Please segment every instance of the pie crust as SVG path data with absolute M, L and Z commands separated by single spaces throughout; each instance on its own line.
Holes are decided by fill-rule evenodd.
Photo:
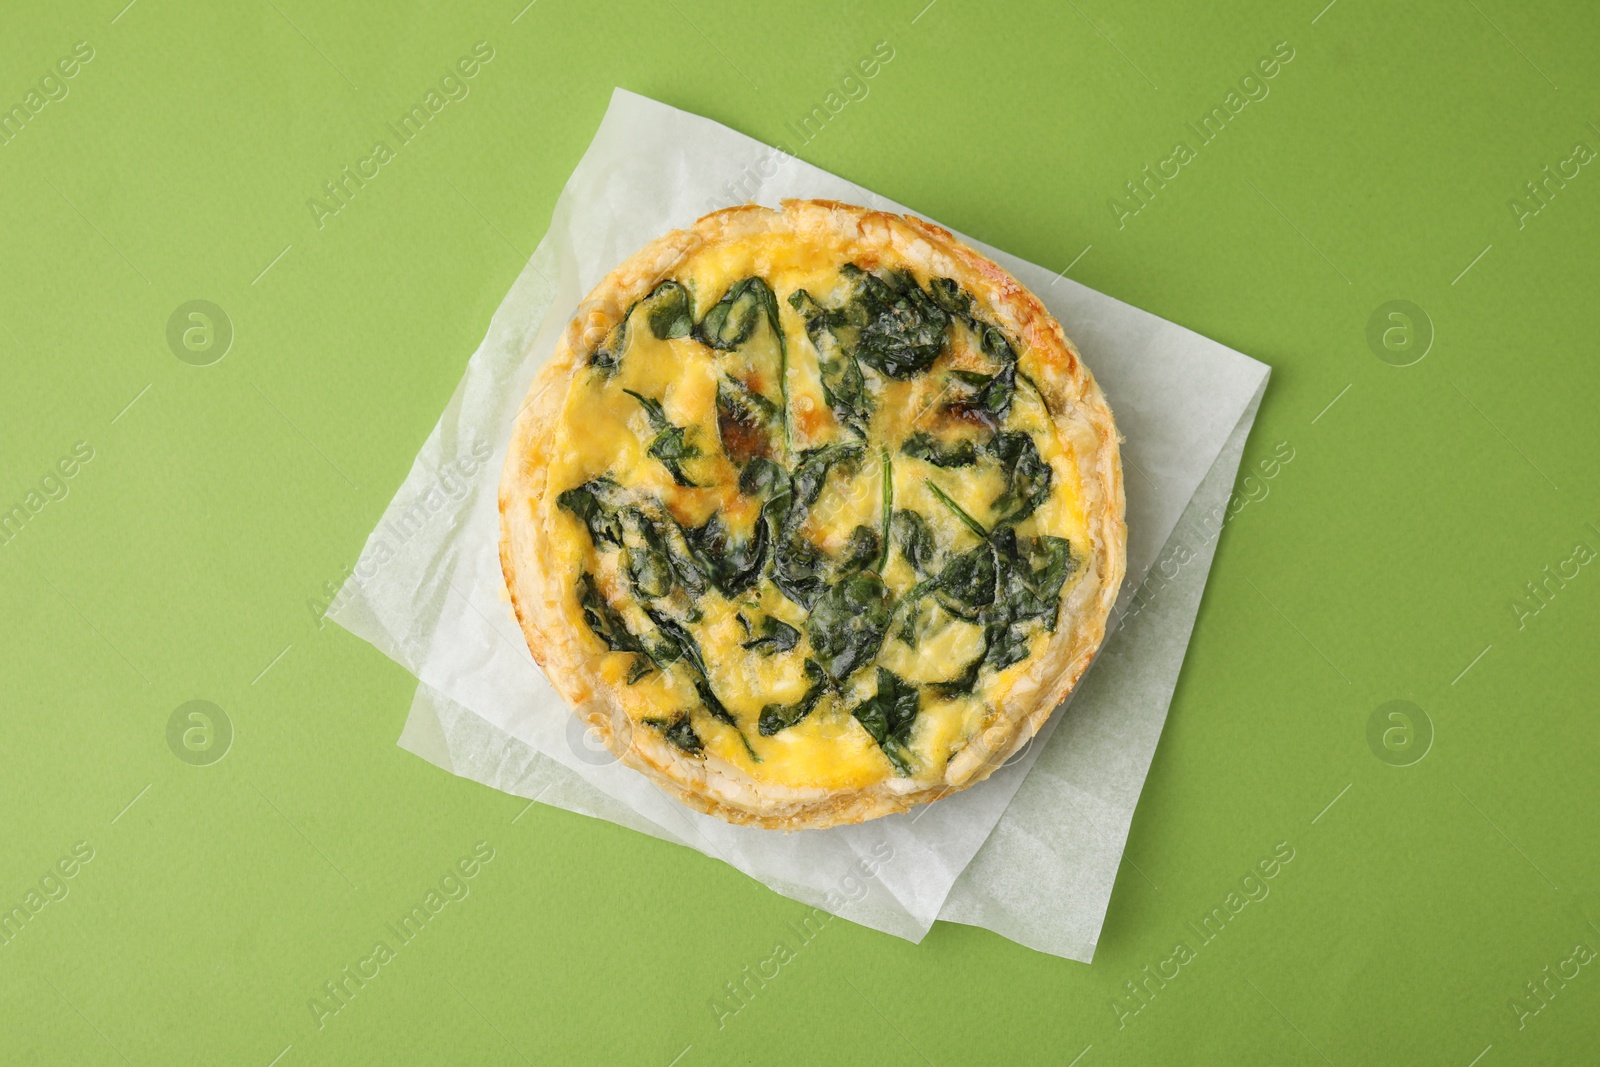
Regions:
M 1061 327 L 1036 297 L 1004 270 L 941 228 L 916 218 L 829 201 L 788 200 L 777 210 L 751 205 L 718 211 L 646 245 L 603 279 L 575 313 L 553 355 L 538 373 L 515 422 L 501 481 L 501 561 L 512 604 L 533 656 L 561 696 L 616 757 L 691 807 L 734 823 L 788 830 L 849 824 L 907 810 L 983 781 L 1033 737 L 1083 674 L 1101 644 L 1125 569 L 1126 530 L 1118 435 L 1106 399 Z M 693 257 L 754 241 L 781 248 L 785 241 L 836 263 L 904 270 L 926 287 L 932 279 L 952 279 L 973 298 L 972 308 L 1007 337 L 1030 387 L 1038 393 L 1055 437 L 1056 494 L 1071 490 L 1084 533 L 1071 544 L 1073 573 L 1060 593 L 1055 629 L 1025 658 L 1008 668 L 1003 688 L 991 677 L 973 690 L 982 710 L 947 747 L 942 760 L 921 756 L 913 774 L 886 772 L 875 780 L 836 785 L 772 780 L 746 759 L 727 757 L 728 748 L 690 752 L 644 722 L 611 660 L 627 654 L 609 650 L 585 622 L 570 552 L 558 549 L 580 525 L 556 501 L 564 485 L 551 486 L 552 471 L 562 469 L 564 444 L 585 427 L 563 425 L 569 394 L 597 372 L 589 365 L 596 348 L 631 311 Z M 693 296 L 696 321 L 723 294 L 701 291 Z M 957 484 L 968 472 L 954 467 L 939 476 Z M 741 723 L 741 733 L 757 738 L 753 723 Z M 791 348 L 806 343 L 804 334 L 788 337 Z M 798 372 L 791 362 L 784 382 Z

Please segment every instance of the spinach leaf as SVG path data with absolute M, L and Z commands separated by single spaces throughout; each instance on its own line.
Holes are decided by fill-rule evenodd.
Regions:
M 707 674 L 703 656 L 697 641 L 681 623 L 662 612 L 646 607 L 645 612 L 660 631 L 663 641 L 669 643 L 685 661 L 691 673 L 701 678 L 705 678 Z
M 1020 431 L 1001 431 L 989 442 L 987 449 L 1000 463 L 1006 487 L 990 507 L 1001 514 L 995 525 L 1013 525 L 1027 518 L 1049 497 L 1052 478 L 1051 468 L 1041 457 L 1030 434 Z
M 771 525 L 772 581 L 790 599 L 811 611 L 824 589 L 827 557 L 803 535 L 801 528 L 821 493 L 832 467 L 857 460 L 864 450 L 857 444 L 835 443 L 803 451 L 792 476 L 770 461 L 754 460 L 741 476 L 741 491 L 764 498 L 763 514 Z
M 944 695 L 958 695 L 970 693 L 974 689 L 983 668 L 998 670 L 1026 657 L 1028 651 L 1026 629 L 1020 625 L 1013 623 L 1002 607 L 979 617 L 983 624 L 982 647 L 977 656 L 954 678 L 929 684 L 931 688 Z
M 876 656 L 888 627 L 891 613 L 890 595 L 881 578 L 870 572 L 860 572 L 845 576 L 828 589 L 816 602 L 807 621 L 808 634 L 818 662 L 836 682 L 841 682 Z
M 765 457 L 759 457 L 747 463 L 740 475 L 739 490 L 744 495 L 786 508 L 792 496 L 791 480 L 787 471 L 772 459 Z
M 1016 620 L 1008 620 L 1004 624 L 996 623 L 989 628 L 986 634 L 988 641 L 982 664 L 993 671 L 999 671 L 1026 658 L 1030 649 L 1030 635 L 1026 626 Z
M 644 724 L 659 730 L 667 741 L 688 755 L 699 758 L 703 756 L 704 748 L 703 741 L 693 727 L 688 712 L 681 712 L 670 720 L 658 717 L 648 717 L 641 720 Z
M 654 599 L 668 596 L 676 584 L 676 574 L 663 536 L 653 521 L 638 508 L 630 506 L 622 509 L 621 515 L 624 532 L 623 545 L 627 555 L 627 569 L 634 593 L 640 599 Z
M 953 557 L 935 580 L 932 590 L 941 607 L 955 616 L 971 621 L 980 618 L 983 610 L 995 604 L 998 591 L 999 565 L 994 544 L 988 540 L 976 547 Z
M 948 613 L 968 621 L 981 622 L 993 607 L 1000 591 L 1001 561 L 989 531 L 974 519 L 930 479 L 925 479 L 925 483 L 936 498 L 942 503 L 982 541 L 979 545 L 950 559 L 938 576 L 926 582 L 926 589 Z
M 799 641 L 799 631 L 792 626 L 772 616 L 766 616 L 761 619 L 759 635 L 741 644 L 743 649 L 756 651 L 765 656 L 792 651 Z
M 964 322 L 976 335 L 980 349 L 1000 366 L 998 372 L 991 374 L 962 370 L 952 371 L 952 378 L 964 386 L 963 392 L 945 406 L 944 410 L 958 418 L 974 418 L 992 427 L 998 427 L 1007 416 L 1015 390 L 1018 358 L 1015 349 L 1002 331 L 979 316 L 973 297 L 951 278 L 935 278 L 930 281 L 928 289 L 933 301 L 953 319 Z
M 984 649 L 960 674 L 950 679 L 928 683 L 930 688 L 941 695 L 950 696 L 964 695 L 971 693 L 976 684 L 987 653 L 987 629 Z
M 630 671 L 629 685 L 649 669 L 648 653 L 642 640 L 630 631 L 622 615 L 612 607 L 598 588 L 592 575 L 587 571 L 581 571 L 578 594 L 585 620 L 591 630 L 611 651 L 636 653 L 639 657 Z
M 867 391 L 864 377 L 857 362 L 848 355 L 834 360 L 819 360 L 819 371 L 825 399 L 841 424 L 861 438 L 868 435 L 868 425 L 874 405 Z
M 875 569 L 881 573 L 886 569 L 891 546 L 890 537 L 893 508 L 893 480 L 892 459 L 887 448 L 880 448 L 880 463 L 882 472 L 881 521 L 881 551 L 876 561 Z
M 868 310 L 859 298 L 859 280 L 865 274 L 852 264 L 844 264 L 840 273 L 857 282 L 850 294 L 840 306 L 831 308 L 820 304 L 804 288 L 792 293 L 789 299 L 790 304 L 806 323 L 807 333 L 821 353 L 830 360 L 854 349 L 857 332 L 868 323 Z
M 820 376 L 825 398 L 839 423 L 864 439 L 873 406 L 859 364 L 845 347 L 841 335 L 853 337 L 855 331 L 864 321 L 853 321 L 853 313 L 860 313 L 860 304 L 850 304 L 841 309 L 827 309 L 818 304 L 805 289 L 800 289 L 791 294 L 789 302 L 805 321 L 807 334 L 818 354 Z
M 770 736 L 799 722 L 813 711 L 828 688 L 828 679 L 814 660 L 806 659 L 804 671 L 811 684 L 807 691 L 797 703 L 790 705 L 768 704 L 763 707 L 758 720 L 758 731 L 763 736 Z
M 929 291 L 934 301 L 953 318 L 958 318 L 969 322 L 973 321 L 973 299 L 954 279 L 941 277 L 930 280 Z
M 683 528 L 668 514 L 657 521 L 656 526 L 678 582 L 692 604 L 706 592 L 709 579 L 709 570 L 703 566 L 690 544 Z M 698 622 L 698 610 L 695 617 Z
M 745 495 L 762 501 L 761 518 L 769 547 L 769 568 L 773 581 L 784 594 L 807 609 L 821 591 L 821 554 L 802 538 L 796 537 L 790 542 L 789 516 L 794 497 L 790 475 L 784 468 L 770 459 L 758 457 L 745 466 L 740 478 L 740 491 Z
M 727 597 L 732 598 L 750 588 L 760 576 L 768 548 L 769 533 L 767 523 L 758 520 L 750 537 L 740 541 L 735 541 L 719 514 L 714 514 L 699 528 L 684 528 L 683 535 L 699 571 L 708 577 L 711 583 Z
M 773 551 L 771 577 L 777 588 L 789 599 L 808 610 L 812 610 L 826 588 L 825 575 L 827 560 L 823 553 L 802 536 L 796 535 L 776 546 Z
M 1059 609 L 1060 591 L 1074 568 L 1069 541 L 1051 535 L 1019 541 L 1012 527 L 1002 527 L 996 531 L 994 539 L 1003 567 L 1000 598 L 1007 604 L 1013 619 L 1044 619 L 1047 630 L 1054 631 Z
M 836 442 L 800 452 L 792 480 L 794 499 L 788 510 L 787 529 L 791 532 L 798 527 L 821 494 L 828 475 L 833 467 L 858 461 L 865 452 L 859 444 Z
M 917 688 L 881 666 L 877 670 L 878 687 L 876 695 L 865 700 L 852 709 L 852 714 L 876 741 L 899 775 L 903 776 L 911 774 L 912 754 L 909 743 L 919 708 L 920 694 Z
M 977 448 L 972 440 L 962 440 L 945 444 L 926 432 L 917 432 L 909 436 L 902 444 L 901 451 L 905 455 L 928 462 L 938 467 L 944 468 L 972 466 L 977 460 Z
M 930 479 L 924 479 L 924 483 L 938 500 L 948 509 L 970 530 L 981 539 L 988 539 L 989 531 L 980 523 L 964 510 L 935 483 Z
M 932 683 L 931 688 L 946 695 L 970 694 L 984 668 L 998 671 L 1026 658 L 1029 652 L 1030 636 L 1026 625 L 1011 618 L 1003 609 L 994 613 L 984 627 L 982 652 L 957 676 L 949 680 Z
M 606 543 L 618 546 L 622 544 L 623 531 L 617 509 L 625 497 L 623 488 L 608 476 L 601 476 L 557 495 L 557 504 L 583 521 L 590 533 L 592 542 L 597 550 Z
M 1061 589 L 1075 567 L 1067 540 L 1049 535 L 1021 541 L 1009 519 L 988 532 L 928 479 L 929 490 L 984 541 L 980 545 L 951 559 L 937 577 L 918 582 L 902 600 L 907 616 L 895 634 L 914 648 L 921 623 L 920 597 L 928 593 L 950 614 L 983 627 L 983 651 L 956 678 L 932 684 L 941 693 L 970 693 L 983 668 L 998 671 L 1028 657 L 1034 623 L 1042 622 L 1047 631 L 1055 630 Z M 1032 439 L 1025 434 L 999 434 L 996 438 L 1008 447 L 1019 437 L 1032 449 Z M 1048 492 L 1048 474 L 1042 479 Z
M 974 298 L 955 281 L 948 278 L 936 278 L 931 280 L 928 287 L 933 300 L 953 318 L 961 320 L 977 335 L 980 347 L 990 358 L 1000 363 L 1003 370 L 1016 367 L 1017 358 L 1014 348 L 1001 330 L 985 321 L 978 311 Z
M 895 542 L 910 565 L 918 574 L 927 574 L 931 568 L 935 557 L 935 543 L 933 535 L 925 519 L 918 512 L 908 509 L 901 509 L 893 512 L 891 527 Z
M 1040 617 L 1048 617 L 1047 629 L 1054 631 L 1059 612 L 1061 591 L 1066 581 L 1076 568 L 1068 539 L 1050 535 L 1033 539 L 1030 549 L 1031 559 L 1043 557 L 1044 565 L 1033 570 L 1033 590 L 1041 600 Z
M 645 606 L 644 611 L 656 626 L 669 650 L 675 650 L 683 659 L 689 669 L 692 683 L 709 713 L 717 719 L 737 728 L 737 721 L 715 694 L 710 684 L 703 655 L 698 643 L 683 625 L 660 611 Z
M 838 308 L 824 308 L 804 291 L 791 296 L 791 305 L 806 319 L 808 332 L 825 363 L 848 364 L 823 369 L 825 389 L 843 424 L 863 427 L 871 404 L 858 377 L 861 363 L 890 378 L 905 380 L 927 371 L 945 348 L 947 330 L 953 314 L 942 302 L 957 300 L 942 287 L 931 296 L 907 272 L 885 269 L 871 274 L 852 264 L 844 264 L 840 272 L 855 283 L 852 295 Z M 824 334 L 833 336 L 834 346 L 823 344 Z
M 602 341 L 590 355 L 589 364 L 607 376 L 614 374 L 627 347 L 628 329 L 628 318 L 632 311 L 631 306 L 619 323 L 610 330 Z
M 692 314 L 688 292 L 676 281 L 669 280 L 661 283 L 646 299 L 648 306 L 648 322 L 656 339 L 665 340 L 688 336 L 693 326 Z
M 740 491 L 745 495 L 762 500 L 762 519 L 768 530 L 770 576 L 779 590 L 796 603 L 809 610 L 821 594 L 825 585 L 823 573 L 826 560 L 822 553 L 798 532 L 809 506 L 797 506 L 793 482 L 789 473 L 770 459 L 756 458 L 745 467 L 740 479 Z
M 623 391 L 634 398 L 645 410 L 649 423 L 656 434 L 649 447 L 649 454 L 661 462 L 672 475 L 677 484 L 687 487 L 694 487 L 695 483 L 684 474 L 681 466 L 682 462 L 700 456 L 698 448 L 686 441 L 687 428 L 675 426 L 666 417 L 660 402 L 628 389 Z
M 662 634 L 658 630 L 655 640 L 647 643 L 646 654 L 655 666 L 664 668 L 676 662 L 682 658 L 682 649 L 675 641 Z M 631 678 L 630 683 L 637 680 L 637 678 Z M 639 672 L 641 676 L 648 671 Z
M 657 339 L 664 340 L 688 336 L 693 326 L 691 302 L 687 290 L 675 280 L 666 280 L 661 283 L 646 297 L 630 306 L 617 324 L 589 357 L 589 364 L 608 376 L 614 374 L 627 347 L 629 326 L 634 311 L 642 305 L 646 306 L 646 318 L 652 333 Z
M 997 562 L 997 593 L 994 603 L 977 611 L 972 618 L 983 626 L 983 651 L 955 678 L 932 685 L 935 689 L 946 694 L 970 693 L 983 669 L 999 671 L 1028 657 L 1036 624 L 1042 621 L 1045 631 L 1053 631 L 1058 617 L 1060 592 L 1074 565 L 1066 539 L 1049 536 L 1020 541 L 1012 527 L 997 527 L 989 543 Z M 949 606 L 942 597 L 940 603 Z
M 826 588 L 827 557 L 803 535 L 802 526 L 818 498 L 833 467 L 858 460 L 864 451 L 859 444 L 838 442 L 803 451 L 792 475 L 772 460 L 756 458 L 741 472 L 740 492 L 763 501 L 762 513 L 770 528 L 770 574 L 775 586 L 794 602 L 811 611 Z
M 758 390 L 738 378 L 724 377 L 719 383 L 719 392 L 725 387 L 733 394 L 732 402 L 746 407 L 761 419 L 770 419 L 778 414 L 778 405 Z
M 835 327 L 834 312 L 818 303 L 807 290 L 802 288 L 791 293 L 788 300 L 791 306 L 802 318 L 806 325 L 808 335 L 815 336 Z
M 864 525 L 859 525 L 854 528 L 848 539 L 841 562 L 841 570 L 848 572 L 863 569 L 877 560 L 880 552 L 880 538 L 876 530 Z
M 964 370 L 953 370 L 950 376 L 963 387 L 961 393 L 946 404 L 944 410 L 957 418 L 975 420 L 991 427 L 1000 426 L 1009 411 L 1015 392 L 1016 369 L 1014 363 L 993 374 Z
M 881 274 L 862 273 L 857 298 L 865 312 L 866 323 L 860 328 L 853 355 L 861 362 L 891 378 L 905 380 L 927 371 L 944 349 L 950 316 L 909 274 L 885 269 Z
M 708 712 L 715 718 L 737 728 L 737 721 L 715 694 L 708 679 L 702 674 L 696 674 L 692 679 L 692 683 Z M 699 646 L 695 646 L 697 654 Z
M 928 617 L 927 600 L 935 584 L 934 579 L 925 579 L 913 585 L 895 605 L 894 613 L 902 618 L 900 625 L 896 630 L 896 637 L 911 648 L 916 648 Z
M 1018 358 L 1014 349 L 1002 331 L 991 325 L 984 325 L 980 331 L 980 345 L 985 354 L 1001 364 L 1003 368 L 1015 368 Z
M 707 577 L 694 556 L 683 532 L 671 518 L 657 519 L 636 506 L 625 506 L 616 513 L 622 532 L 621 543 L 626 555 L 628 573 L 635 596 L 641 599 L 657 599 L 669 596 L 677 588 L 683 588 L 691 609 L 707 589 Z
M 765 316 L 775 336 L 781 338 L 782 334 L 776 298 L 769 286 L 760 277 L 749 277 L 733 285 L 716 305 L 707 311 L 694 331 L 695 338 L 712 348 L 725 351 L 735 349 L 751 337 L 760 319 Z
M 749 277 L 733 285 L 718 303 L 708 310 L 694 331 L 693 337 L 712 348 L 725 351 L 737 348 L 752 336 L 759 321 L 764 316 L 779 347 L 778 383 L 782 400 L 780 413 L 785 444 L 789 438 L 788 414 L 787 343 L 783 330 L 776 296 L 764 280 L 758 277 Z

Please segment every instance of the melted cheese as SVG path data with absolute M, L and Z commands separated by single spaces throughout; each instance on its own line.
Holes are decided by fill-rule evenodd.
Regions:
M 777 294 L 789 365 L 784 382 L 771 381 L 779 364 L 774 340 L 763 324 L 747 344 L 732 352 L 717 352 L 689 337 L 659 341 L 639 313 L 632 317 L 615 374 L 579 371 L 566 398 L 550 469 L 549 498 L 604 474 L 642 497 L 659 499 L 679 523 L 696 527 L 718 513 L 733 530 L 748 531 L 759 518 L 759 504 L 738 493 L 739 472 L 719 443 L 717 384 L 724 373 L 777 404 L 788 394 L 790 448 L 775 458 L 791 467 L 793 451 L 851 437 L 835 419 L 823 391 L 816 352 L 787 296 L 802 287 L 827 306 L 846 284 L 836 252 L 801 245 L 788 235 L 768 235 L 741 242 L 702 247 L 679 265 L 674 275 L 690 293 L 695 322 L 739 280 L 759 275 Z M 600 654 L 599 672 L 635 721 L 688 714 L 707 752 L 738 766 L 757 781 L 824 790 L 859 788 L 892 776 L 895 768 L 848 709 L 876 691 L 874 671 L 861 670 L 796 725 L 763 737 L 756 726 L 763 706 L 798 702 L 808 689 L 806 611 L 766 581 L 732 601 L 709 589 L 699 602 L 700 620 L 686 625 L 701 647 L 711 688 L 739 724 L 737 729 L 708 714 L 683 660 L 627 683 L 636 656 L 617 652 Z M 856 526 L 883 528 L 879 448 L 892 452 L 893 507 L 915 509 L 925 518 L 942 552 L 960 552 L 977 544 L 979 539 L 928 491 L 929 477 L 966 511 L 986 522 L 1003 484 L 996 463 L 944 470 L 896 451 L 907 434 L 928 428 L 938 412 L 943 368 L 993 369 L 959 325 L 932 372 L 905 383 L 866 373 L 877 409 L 867 458 L 853 469 L 833 471 L 803 530 L 822 551 L 837 555 Z M 1053 474 L 1050 497 L 1018 527 L 1019 536 L 1050 534 L 1068 539 L 1081 560 L 1089 546 L 1076 458 L 1056 432 L 1037 392 L 1020 380 L 1005 428 L 1028 430 Z M 1027 660 L 984 678 L 970 696 L 943 697 L 925 688 L 911 743 L 918 778 L 936 778 L 1029 665 Z M 950 679 L 983 651 L 981 629 L 937 610 L 915 649 L 889 634 L 879 651 L 878 663 L 913 683 Z M 631 600 L 623 553 L 596 550 L 584 525 L 564 509 L 554 508 L 554 565 L 575 590 L 581 570 L 593 574 L 598 588 L 637 634 L 650 630 L 642 608 Z M 694 487 L 683 487 L 648 451 L 657 431 L 630 391 L 654 399 L 700 454 L 681 463 Z M 793 651 L 765 656 L 745 649 L 740 613 L 751 622 L 765 615 L 787 622 L 802 635 Z M 919 577 L 896 550 L 882 578 L 897 598 Z M 588 632 L 575 592 L 562 607 L 569 625 Z M 1034 654 L 1049 640 L 1042 631 L 1031 640 Z M 1026 374 L 1030 354 L 1021 349 L 1019 366 Z

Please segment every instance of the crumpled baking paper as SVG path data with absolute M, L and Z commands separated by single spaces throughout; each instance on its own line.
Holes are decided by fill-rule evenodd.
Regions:
M 569 317 L 600 278 L 643 244 L 714 209 L 748 201 L 774 206 L 785 197 L 828 198 L 901 212 L 907 208 L 706 119 L 618 89 L 592 143 L 559 198 L 549 230 L 492 319 L 487 336 L 327 615 L 413 672 L 420 684 L 400 744 L 441 767 L 504 791 L 618 823 L 721 859 L 787 896 L 900 937 L 920 941 L 937 917 L 986 927 L 1032 948 L 1088 962 L 1102 924 L 1133 812 L 1166 716 L 1215 546 L 1215 535 L 1269 368 L 1226 347 L 969 238 L 1039 296 L 1063 325 L 1105 390 L 1122 431 L 1129 528 L 1128 579 L 1107 644 L 1074 695 L 1029 745 L 980 785 L 912 811 L 859 825 L 788 834 L 732 825 L 692 811 L 610 756 L 567 709 L 532 660 L 510 608 L 498 558 L 498 481 L 511 426 L 538 367 L 552 353 Z M 1133 593 L 1164 550 L 1160 590 Z

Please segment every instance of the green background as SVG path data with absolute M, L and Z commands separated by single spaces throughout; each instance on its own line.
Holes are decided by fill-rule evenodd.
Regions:
M 816 3 L 769 13 L 738 3 L 435 3 L 340 11 L 304 0 L 102 2 L 8 10 L 0 37 L 0 106 L 10 108 L 82 40 L 95 55 L 0 153 L 0 510 L 25 500 L 79 441 L 94 454 L 0 551 L 0 906 L 16 906 L 81 841 L 94 856 L 0 951 L 0 1058 L 9 1063 L 707 1063 L 928 1062 L 1528 1064 L 1584 1060 L 1600 1038 L 1600 965 L 1592 962 L 1520 1019 L 1512 1000 L 1583 944 L 1600 949 L 1595 704 L 1600 567 L 1552 568 L 1600 547 L 1596 265 L 1600 177 L 1591 163 L 1520 222 L 1508 203 L 1581 142 L 1600 149 L 1600 8 L 1500 1 L 1175 4 Z M 1092 967 L 1028 951 L 984 930 L 939 923 L 921 946 L 832 921 L 721 1025 L 712 1003 L 809 911 L 704 856 L 453 778 L 394 747 L 415 682 L 371 647 L 315 617 L 407 471 L 599 122 L 615 84 L 717 119 L 1001 247 L 1250 353 L 1275 367 L 1245 463 L 1288 441 L 1295 455 L 1228 525 Z M 469 87 L 320 230 L 306 205 L 482 39 L 495 51 Z M 1122 227 L 1108 204 L 1282 40 L 1296 53 L 1257 100 Z M 320 1028 L 308 1004 L 481 841 L 495 851 L 469 888 Z M 1195 960 L 1120 1023 L 1112 998 L 1152 966 L 1282 841 L 1295 857 Z M 235 329 L 225 359 L 194 367 L 168 347 L 168 317 L 194 298 L 220 305 Z M 225 759 L 194 767 L 168 747 L 168 718 L 194 698 L 216 702 L 235 731 Z M 1422 361 L 1396 368 L 1368 346 L 1368 318 L 1394 298 L 1421 306 L 1435 335 Z M 1394 698 L 1414 702 L 1434 736 L 1422 760 L 1367 741 L 1373 710 Z M 882 40 L 895 56 L 809 143 L 790 132 Z

